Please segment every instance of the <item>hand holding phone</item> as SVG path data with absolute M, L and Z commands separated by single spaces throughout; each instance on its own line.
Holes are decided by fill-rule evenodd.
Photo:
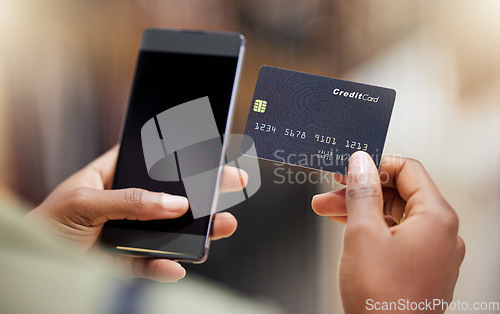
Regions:
M 104 224 L 109 219 L 136 219 L 140 220 L 163 219 L 174 219 L 183 215 L 187 210 L 187 199 L 183 197 L 137 189 L 108 190 L 111 185 L 119 146 L 115 147 L 63 182 L 50 194 L 45 201 L 25 216 L 24 220 L 36 222 L 79 252 L 86 252 L 96 245 Z M 160 260 L 122 256 L 115 256 L 114 260 L 120 265 L 125 267 L 131 275 L 143 277 L 159 281 L 176 281 L 185 276 L 185 270 L 179 263 L 166 259 Z M 214 220 L 212 239 L 218 239 L 230 236 L 236 229 L 237 223 L 235 218 L 229 213 L 217 213 Z M 222 176 L 221 192 L 228 191 L 234 191 L 241 188 L 241 182 L 247 182 L 247 177 L 245 172 L 241 178 L 235 168 L 225 167 Z

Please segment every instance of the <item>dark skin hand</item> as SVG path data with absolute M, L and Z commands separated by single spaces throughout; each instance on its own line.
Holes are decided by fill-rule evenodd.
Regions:
M 23 219 L 36 221 L 53 234 L 67 242 L 74 248 L 81 252 L 86 252 L 96 245 L 101 234 L 104 223 L 109 220 L 121 219 L 138 220 L 173 219 L 184 215 L 188 208 L 188 202 L 185 197 L 153 192 L 135 188 L 118 190 L 110 190 L 119 146 L 115 147 L 64 181 L 36 208 L 26 215 Z M 132 275 L 167 282 L 180 280 L 185 276 L 185 269 L 177 262 L 164 259 L 154 259 L 136 258 L 121 256 L 113 256 L 117 263 L 125 267 Z M 215 214 L 211 238 L 215 240 L 231 236 L 237 228 L 237 221 L 232 214 L 224 212 Z M 247 175 L 243 170 L 240 176 L 237 170 L 231 167 L 224 167 L 220 188 L 220 192 L 225 192 L 241 190 L 249 179 Z
M 357 152 L 350 157 L 348 177 L 335 177 L 339 182 L 348 184 L 345 189 L 317 195 L 312 200 L 313 210 L 320 215 L 329 216 L 332 220 L 346 224 L 343 249 L 339 269 L 339 282 L 342 301 L 346 313 L 357 313 L 374 312 L 367 310 L 367 300 L 371 298 L 375 302 L 397 302 L 400 298 L 413 302 L 430 301 L 438 299 L 448 302 L 452 301 L 454 289 L 465 253 L 464 241 L 458 235 L 458 217 L 454 210 L 445 200 L 422 165 L 415 160 L 397 157 L 384 157 L 379 174 L 370 156 L 363 152 Z M 441 307 L 437 307 L 435 312 L 440 313 L 444 312 Z M 405 218 L 401 223 L 404 212 Z

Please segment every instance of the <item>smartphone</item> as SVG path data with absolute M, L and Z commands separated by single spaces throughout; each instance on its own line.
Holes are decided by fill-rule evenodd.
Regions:
M 155 29 L 146 29 L 142 36 L 129 103 L 121 135 L 119 152 L 112 189 L 134 188 L 185 196 L 192 202 L 186 187 L 186 181 L 178 172 L 184 162 L 177 152 L 157 151 L 157 155 L 169 156 L 169 162 L 163 163 L 159 169 L 161 175 L 174 174 L 173 178 L 163 180 L 152 175 L 146 151 L 146 137 L 154 133 L 153 138 L 176 137 L 178 132 L 172 128 L 176 121 L 174 111 L 188 104 L 194 113 L 211 110 L 215 121 L 212 125 L 216 128 L 219 144 L 223 135 L 229 127 L 227 122 L 231 120 L 245 45 L 245 37 L 240 33 Z M 216 150 L 218 170 L 209 175 L 210 184 L 202 192 L 211 196 L 208 202 L 209 213 L 200 217 L 194 213 L 192 204 L 184 216 L 176 219 L 147 221 L 113 220 L 106 223 L 102 231 L 101 245 L 105 250 L 119 254 L 156 258 L 162 258 L 200 263 L 206 260 L 210 242 L 210 235 L 217 198 L 217 184 L 219 180 L 224 159 L 224 145 L 220 145 Z M 192 133 L 185 124 L 181 124 L 184 135 Z M 193 130 L 198 127 L 193 123 Z

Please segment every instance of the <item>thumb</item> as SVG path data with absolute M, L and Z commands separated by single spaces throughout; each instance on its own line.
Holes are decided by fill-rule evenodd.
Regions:
M 348 217 L 347 224 L 347 229 L 357 226 L 362 228 L 371 227 L 378 228 L 387 227 L 383 214 L 383 198 L 381 185 L 378 171 L 370 155 L 361 151 L 357 151 L 350 157 L 347 181 L 346 194 L 346 205 Z
M 82 217 L 84 224 L 93 226 L 101 224 L 109 220 L 118 220 L 122 219 L 135 220 L 143 220 L 170 219 L 177 218 L 185 214 L 188 208 L 188 201 L 185 197 L 161 193 L 152 192 L 137 188 L 133 188 L 117 190 L 99 190 L 88 188 L 79 188 L 74 190 L 71 196 L 72 208 L 77 217 Z

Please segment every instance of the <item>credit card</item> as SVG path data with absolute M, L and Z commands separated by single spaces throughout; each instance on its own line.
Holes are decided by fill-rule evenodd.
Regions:
M 379 168 L 396 94 L 395 90 L 386 88 L 267 66 L 261 66 L 254 93 L 246 126 L 245 133 L 250 139 L 246 138 L 242 141 L 241 151 L 246 153 L 254 142 L 255 148 L 250 156 L 267 160 L 342 174 L 346 174 L 350 155 L 359 150 L 369 153 Z

